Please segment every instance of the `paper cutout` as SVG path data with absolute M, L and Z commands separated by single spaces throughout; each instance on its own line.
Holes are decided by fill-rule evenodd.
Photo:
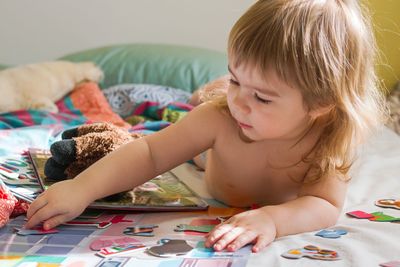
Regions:
M 98 239 L 91 242 L 90 246 L 89 246 L 91 250 L 96 251 L 98 251 L 103 248 L 108 247 L 116 246 L 120 246 L 128 244 L 140 242 L 137 239 L 129 237 L 121 237 L 123 238 L 107 239 Z
M 108 258 L 106 257 L 120 256 L 134 252 L 142 251 L 147 248 L 146 247 L 146 246 L 139 242 L 138 243 L 124 244 L 125 245 L 113 246 L 107 247 L 100 249 L 101 250 L 95 254 L 98 255 L 98 256 Z
M 308 245 L 302 248 L 292 249 L 282 254 L 281 256 L 286 258 L 293 259 L 299 259 L 303 257 L 307 257 L 312 259 L 325 260 L 331 261 L 334 260 L 339 260 L 341 259 L 336 251 L 324 249 L 320 249 L 319 247 L 311 245 Z
M 96 267 L 121 267 L 130 259 L 127 257 L 109 257 L 111 258 L 106 258 L 104 259 L 95 266 Z
M 348 212 L 346 214 L 353 217 L 360 219 L 366 219 L 375 217 L 371 214 L 358 210 L 350 212 Z
M 124 219 L 124 217 L 127 215 L 117 215 L 115 216 L 109 221 L 113 224 L 124 222 L 130 222 L 130 223 L 134 221 L 128 219 Z
M 36 228 L 29 229 L 19 228 L 14 228 L 14 232 L 15 231 L 17 235 L 24 235 L 22 236 L 31 235 L 43 235 L 56 233 L 60 232 L 58 230 L 54 229 L 45 230 L 41 227 L 34 227 Z
M 374 213 L 370 213 L 374 216 L 373 218 L 369 218 L 370 221 L 385 222 L 389 222 L 400 221 L 400 218 L 399 218 L 384 214 L 383 212 L 372 212 Z
M 77 220 L 75 221 L 69 221 L 62 224 L 67 225 L 84 226 L 92 226 L 97 228 L 102 229 L 106 228 L 112 225 L 112 223 L 110 222 L 103 222 L 87 221 L 83 221 Z
M 184 256 L 190 258 L 211 258 L 215 259 L 220 258 L 246 258 L 250 256 L 252 254 L 251 249 L 252 245 L 247 245 L 235 251 L 230 252 L 225 250 L 221 251 L 216 251 L 211 247 L 205 247 L 204 242 L 205 241 L 199 241 L 194 249 L 190 252 L 188 256 Z
M 213 225 L 215 228 L 215 226 L 220 224 L 222 222 L 217 218 L 195 218 L 188 224 L 191 226 L 196 226 Z M 187 230 L 188 231 L 183 231 L 185 235 L 198 236 L 203 236 L 207 234 L 207 233 L 195 231 L 191 231 Z
M 343 235 L 347 234 L 347 231 L 342 229 L 325 229 L 316 233 L 315 235 L 318 236 L 325 238 L 339 238 Z
M 106 228 L 112 225 L 113 224 L 124 222 L 133 222 L 132 220 L 128 220 L 124 219 L 124 216 L 126 215 L 116 215 L 108 221 L 102 221 L 100 222 L 87 220 L 85 219 L 74 220 L 67 222 L 63 223 L 66 225 L 71 225 L 88 226 L 92 226 L 102 229 Z
M 174 231 L 179 232 L 190 231 L 204 233 L 208 233 L 216 226 L 214 225 L 197 225 L 199 226 L 194 225 L 182 224 L 178 224 L 174 229 Z
M 376 207 L 377 206 L 387 208 L 400 209 L 400 199 L 380 199 L 375 202 Z
M 400 218 L 399 218 L 384 214 L 383 212 L 378 212 L 368 213 L 361 211 L 352 211 L 354 212 L 350 212 L 346 213 L 346 214 L 359 219 L 367 219 L 371 221 L 381 222 L 385 222 L 400 223 Z
M 154 236 L 153 230 L 159 226 L 157 225 L 153 225 L 149 224 L 151 225 L 139 225 L 131 227 L 127 227 L 123 232 L 123 233 L 128 235 L 143 236 L 151 237 Z
M 162 245 L 161 245 L 150 247 L 147 251 L 149 254 L 160 257 L 172 257 L 186 254 L 193 249 L 185 240 L 164 240 Z

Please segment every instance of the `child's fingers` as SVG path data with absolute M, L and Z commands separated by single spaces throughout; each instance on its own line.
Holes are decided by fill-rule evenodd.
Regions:
M 36 212 L 42 208 L 47 204 L 47 200 L 42 196 L 44 195 L 39 195 L 36 200 L 31 203 L 27 212 L 27 218 L 30 219 Z
M 242 232 L 238 237 L 227 246 L 227 249 L 230 251 L 234 251 L 246 245 L 246 244 L 250 243 L 257 238 L 257 233 L 254 231 L 247 231 L 249 230 Z
M 252 251 L 255 253 L 259 252 L 261 250 L 271 243 L 273 241 L 267 238 L 263 235 L 259 235 L 257 239 L 257 241 L 255 245 L 253 246 Z
M 30 217 L 24 227 L 28 229 L 44 221 L 57 215 L 55 212 L 55 209 L 52 209 L 47 203 L 45 206 L 39 209 Z
M 35 226 L 41 222 L 40 216 L 39 218 L 37 215 L 33 215 L 33 216 L 29 218 L 27 222 L 25 223 L 24 228 L 29 229 Z
M 59 214 L 61 215 L 57 215 L 45 221 L 44 221 L 43 225 L 43 229 L 48 230 L 53 228 L 68 220 L 66 214 Z
M 215 244 L 213 248 L 217 251 L 223 250 L 224 248 L 239 236 L 246 231 L 245 230 L 245 229 L 241 227 L 236 227 L 232 229 L 224 234 Z
M 227 232 L 234 228 L 234 226 L 230 224 L 222 224 L 213 229 L 213 231 L 209 233 L 209 235 L 206 241 L 205 240 L 205 245 L 206 247 L 210 247 L 213 244 L 219 239 Z

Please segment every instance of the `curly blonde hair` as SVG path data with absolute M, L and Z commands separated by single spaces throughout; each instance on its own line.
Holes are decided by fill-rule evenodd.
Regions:
M 304 156 L 303 161 L 312 164 L 312 181 L 316 181 L 328 175 L 337 174 L 341 177 L 346 177 L 354 159 L 354 146 L 365 140 L 367 136 L 379 127 L 387 116 L 387 111 L 382 93 L 378 85 L 374 67 L 376 48 L 368 14 L 360 6 L 356 0 L 260 0 L 253 5 L 236 23 L 231 30 L 228 43 L 228 54 L 232 64 L 236 67 L 241 64 L 252 64 L 262 73 L 272 67 L 281 79 L 299 89 L 302 95 L 305 106 L 310 110 L 320 107 L 332 106 L 327 118 L 329 122 L 325 125 L 319 140 L 311 153 Z M 220 94 L 214 98 L 214 103 L 227 108 L 226 95 Z

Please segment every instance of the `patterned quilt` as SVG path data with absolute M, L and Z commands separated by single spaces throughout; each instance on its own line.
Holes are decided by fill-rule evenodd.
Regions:
M 21 155 L 28 147 L 47 148 L 52 143 L 60 137 L 60 133 L 65 129 L 75 127 L 82 124 L 97 122 L 109 122 L 132 131 L 138 131 L 146 133 L 157 131 L 167 126 L 183 117 L 192 107 L 186 103 L 180 102 L 161 103 L 147 99 L 144 101 L 135 103 L 134 107 L 125 118 L 114 112 L 107 99 L 96 83 L 84 83 L 79 86 L 71 93 L 56 103 L 59 109 L 59 113 L 54 113 L 37 110 L 21 110 L 13 112 L 0 114 L 0 157 L 16 153 Z

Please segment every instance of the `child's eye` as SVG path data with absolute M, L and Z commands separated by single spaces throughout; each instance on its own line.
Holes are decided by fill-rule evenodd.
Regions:
M 229 78 L 229 83 L 234 85 L 239 86 L 239 83 L 231 78 L 230 80 Z
M 264 99 L 260 97 L 257 93 L 254 93 L 254 96 L 256 100 L 262 103 L 267 104 L 271 103 L 273 101 L 265 99 Z

